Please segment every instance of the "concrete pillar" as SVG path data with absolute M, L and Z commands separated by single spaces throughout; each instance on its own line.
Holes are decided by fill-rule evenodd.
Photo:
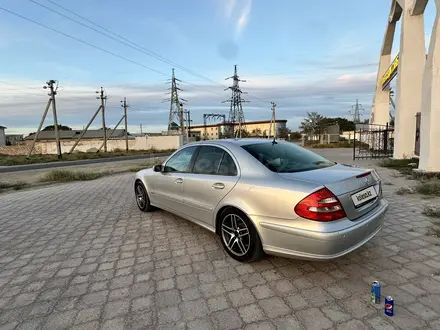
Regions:
M 370 124 L 381 125 L 385 125 L 389 120 L 389 89 L 382 90 L 382 78 L 391 64 L 391 54 L 394 38 L 396 26 L 396 22 L 400 19 L 401 13 L 401 7 L 396 2 L 396 0 L 392 0 L 390 12 L 385 32 L 382 46 L 380 56 L 378 72 L 376 82 L 376 86 L 370 120 Z
M 420 153 L 419 170 L 426 172 L 440 172 L 440 131 L 439 127 L 440 119 L 440 26 L 439 22 L 440 6 L 440 0 L 436 0 L 436 7 L 437 9 L 436 16 L 432 31 L 428 54 L 425 67 L 423 81 L 423 91 L 421 113 L 420 144 Z
M 395 131 L 394 136 L 394 158 L 399 159 L 410 157 L 414 155 L 416 113 L 420 111 L 422 98 L 422 82 L 426 56 L 424 32 L 424 14 L 412 16 L 410 11 L 414 0 L 397 0 L 403 9 L 402 16 L 398 75 L 397 75 Z
M 376 125 L 386 125 L 387 122 L 389 122 L 389 89 L 382 90 L 382 85 L 381 80 L 391 63 L 391 54 L 381 55 L 379 65 L 376 85 L 376 89 L 373 104 L 370 123 Z

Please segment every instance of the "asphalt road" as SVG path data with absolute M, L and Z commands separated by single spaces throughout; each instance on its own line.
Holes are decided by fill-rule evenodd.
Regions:
M 57 162 L 43 163 L 29 164 L 25 165 L 7 166 L 0 166 L 0 173 L 18 172 L 22 171 L 42 169 L 50 168 L 65 167 L 71 166 L 92 164 L 123 161 L 141 159 L 147 159 L 151 158 L 162 157 L 170 155 L 169 153 L 156 153 L 156 154 L 125 156 L 107 158 L 91 159 L 87 160 L 67 161 Z

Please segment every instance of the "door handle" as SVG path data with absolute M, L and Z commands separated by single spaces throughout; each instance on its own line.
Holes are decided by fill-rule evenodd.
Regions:
M 177 178 L 175 181 L 175 183 L 179 184 L 183 182 L 183 179 L 181 178 Z
M 225 187 L 226 186 L 222 183 L 214 183 L 212 186 L 212 188 L 217 189 L 224 189 Z

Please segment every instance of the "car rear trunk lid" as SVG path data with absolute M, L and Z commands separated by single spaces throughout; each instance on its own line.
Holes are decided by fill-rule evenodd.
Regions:
M 315 170 L 293 173 L 278 173 L 281 177 L 314 183 L 318 186 L 324 186 L 337 196 L 349 220 L 354 220 L 369 212 L 378 205 L 382 194 L 381 184 L 380 179 L 375 170 L 369 170 L 338 164 L 337 165 Z

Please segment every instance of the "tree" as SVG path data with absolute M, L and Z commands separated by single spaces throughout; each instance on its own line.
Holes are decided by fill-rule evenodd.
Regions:
M 339 126 L 340 131 L 351 131 L 355 129 L 355 125 L 353 121 L 346 119 L 347 118 L 337 117 L 333 118 L 323 117 L 323 119 L 321 123 L 321 127 L 328 126 L 336 124 L 340 125 Z
M 314 134 L 318 133 L 320 127 L 324 117 L 318 113 L 316 112 L 307 112 L 307 118 L 304 119 L 301 123 L 299 127 L 304 133 L 309 134 Z
M 297 132 L 291 132 L 290 135 L 290 140 L 300 140 L 302 137 L 301 133 Z
M 250 136 L 249 132 L 246 130 L 245 129 L 241 129 L 241 138 L 246 138 Z M 239 137 L 240 137 L 240 132 L 238 129 L 236 132 L 236 136 Z
M 284 127 L 279 127 L 281 128 L 278 128 L 277 136 L 280 138 L 284 139 L 288 139 L 290 131 L 288 128 Z
M 58 130 L 65 131 L 70 131 L 73 129 L 71 128 L 70 127 L 59 124 L 58 125 Z M 53 131 L 55 130 L 55 126 L 54 125 L 50 125 L 48 126 L 47 126 L 43 129 L 41 130 L 44 131 Z
M 257 129 L 252 130 L 251 134 L 252 136 L 256 136 L 258 137 L 262 135 L 262 132 L 260 128 L 255 128 Z

